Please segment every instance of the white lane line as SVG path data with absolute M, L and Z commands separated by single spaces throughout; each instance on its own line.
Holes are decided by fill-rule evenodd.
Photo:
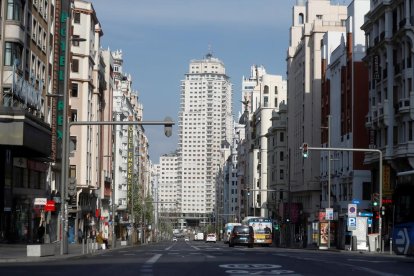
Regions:
M 165 251 L 169 251 L 174 245 L 174 244 L 170 246 L 165 249 Z
M 153 264 L 163 255 L 161 254 L 157 254 L 155 255 L 144 263 L 148 264 Z
M 196 250 L 200 250 L 201 249 L 195 246 L 191 246 L 192 248 Z

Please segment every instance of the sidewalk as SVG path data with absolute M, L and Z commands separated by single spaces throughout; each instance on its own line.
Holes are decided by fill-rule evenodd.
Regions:
M 115 249 L 112 248 L 104 250 L 95 250 L 91 252 L 90 249 L 88 254 L 85 244 L 83 248 L 81 244 L 68 244 L 68 254 L 60 255 L 60 244 L 58 243 L 55 244 L 55 255 L 51 256 L 35 257 L 27 257 L 27 244 L 0 244 L 0 263 L 29 262 L 41 262 L 46 261 L 59 260 L 84 256 L 96 255 L 105 253 L 109 252 L 113 250 L 124 249 L 130 246 L 121 246 L 120 241 Z

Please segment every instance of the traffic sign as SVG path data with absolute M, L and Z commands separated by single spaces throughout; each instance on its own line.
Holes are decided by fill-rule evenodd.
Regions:
M 410 238 L 408 234 L 407 228 L 402 228 L 397 232 L 395 242 L 396 246 L 396 250 L 398 253 L 406 255 L 408 251 L 410 244 Z
M 325 219 L 328 220 L 333 220 L 333 208 L 326 208 L 326 215 Z
M 357 215 L 357 204 L 348 204 L 348 217 L 354 217 L 354 219 Z
M 347 223 L 348 231 L 356 230 L 356 217 L 348 217 Z

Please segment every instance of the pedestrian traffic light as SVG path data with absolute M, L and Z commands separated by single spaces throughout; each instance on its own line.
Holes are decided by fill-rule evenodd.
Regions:
M 385 216 L 385 210 L 386 212 L 385 206 L 381 206 L 381 217 Z
M 302 152 L 303 158 L 308 158 L 309 155 L 308 150 L 308 145 L 307 143 L 303 143 L 302 148 Z

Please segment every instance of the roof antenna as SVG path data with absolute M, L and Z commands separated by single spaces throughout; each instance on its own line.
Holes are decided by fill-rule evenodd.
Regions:
M 206 56 L 209 60 L 212 56 L 213 56 L 211 48 L 212 48 L 210 43 L 208 46 L 208 52 Z

